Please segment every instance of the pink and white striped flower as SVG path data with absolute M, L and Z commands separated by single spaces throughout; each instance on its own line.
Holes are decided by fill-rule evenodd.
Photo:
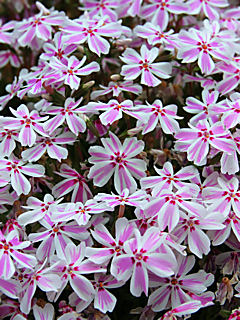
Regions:
M 191 15 L 195 15 L 203 12 L 205 16 L 209 18 L 209 20 L 214 20 L 219 19 L 219 9 L 222 8 L 228 7 L 229 4 L 227 0 L 202 0 L 204 1 L 198 0 L 189 0 L 187 4 L 189 9 L 188 12 Z
M 157 172 L 159 176 L 151 176 L 142 178 L 140 182 L 143 189 L 148 189 L 148 188 L 152 189 L 152 196 L 157 198 L 161 192 L 165 189 L 171 192 L 174 188 L 179 189 L 186 187 L 191 188 L 191 184 L 189 182 L 185 182 L 185 180 L 190 180 L 199 175 L 198 171 L 195 167 L 191 166 L 187 166 L 181 169 L 176 173 L 174 175 L 173 167 L 170 162 L 165 162 L 162 169 L 158 169 L 157 167 L 154 167 L 155 171 Z
M 36 110 L 29 112 L 27 105 L 22 104 L 15 110 L 10 107 L 11 113 L 17 118 L 9 117 L 5 117 L 1 120 L 1 124 L 5 129 L 20 130 L 18 138 L 20 143 L 24 146 L 31 146 L 35 144 L 36 138 L 36 133 L 37 133 L 43 136 L 47 136 L 45 131 L 41 122 L 46 121 L 49 117 L 40 117 Z
M 122 28 L 119 22 L 110 22 L 103 19 L 94 19 L 92 20 L 84 18 L 81 20 L 68 20 L 65 26 L 62 31 L 67 34 L 64 38 L 66 44 L 81 44 L 87 42 L 90 50 L 95 53 L 99 56 L 102 54 L 108 54 L 110 49 L 110 45 L 108 41 L 102 37 L 119 38 L 122 32 Z
M 158 320 L 177 320 L 178 317 L 187 316 L 198 311 L 201 307 L 201 302 L 199 301 L 191 301 L 183 303 L 169 311 L 168 311 Z
M 61 197 L 73 191 L 71 198 L 71 202 L 80 202 L 85 203 L 88 199 L 92 198 L 92 193 L 88 186 L 86 182 L 86 178 L 85 178 L 78 172 L 70 167 L 66 164 L 62 164 L 60 168 L 60 172 L 54 172 L 65 179 L 54 186 L 52 190 L 53 195 L 57 198 Z
M 9 31 L 14 29 L 15 25 L 15 23 L 14 21 L 10 21 L 4 24 L 3 25 L 1 18 L 0 20 L 0 43 L 7 44 L 11 44 L 13 37 L 12 33 L 9 33 Z
M 166 62 L 162 62 L 152 63 L 157 57 L 159 53 L 159 49 L 155 47 L 149 50 L 147 49 L 146 45 L 142 45 L 140 50 L 140 54 L 131 48 L 127 48 L 124 52 L 122 57 L 120 58 L 123 62 L 127 64 L 122 67 L 121 75 L 123 75 L 125 80 L 133 80 L 137 78 L 137 77 L 141 75 L 141 83 L 151 87 L 154 87 L 160 84 L 162 82 L 157 78 L 167 79 L 171 77 L 172 67 L 170 63 Z
M 211 187 L 208 187 L 203 190 L 203 195 L 206 202 L 210 204 L 209 210 L 221 213 L 225 218 L 230 214 L 231 210 L 240 218 L 240 199 L 239 180 L 235 177 L 228 181 L 225 180 L 219 177 L 217 180 L 219 185 Z
M 18 134 L 19 136 L 18 130 L 12 130 L 6 129 L 3 127 L 1 128 L 0 129 L 0 141 L 1 139 L 0 146 L 0 151 L 1 157 L 9 157 L 12 153 L 16 147 L 16 141 L 18 141 Z
M 41 307 L 36 304 L 33 307 L 33 312 L 35 319 L 36 320 L 53 320 L 54 318 L 54 308 L 52 304 L 48 303 L 46 303 L 43 309 L 42 307 Z
M 198 300 L 202 303 L 201 295 L 207 290 L 207 287 L 211 285 L 214 279 L 213 275 L 202 270 L 196 273 L 188 274 L 195 264 L 195 260 L 194 256 L 189 256 L 185 257 L 179 254 L 177 258 L 177 263 L 174 268 L 174 275 L 170 277 L 165 275 L 160 277 L 157 277 L 153 274 L 150 279 L 150 286 L 154 287 L 161 286 L 152 293 L 149 297 L 148 303 L 154 311 L 158 312 L 163 310 L 169 305 L 173 308 L 175 308 L 181 304 L 190 301 Z
M 66 59 L 66 64 L 65 61 L 61 61 L 55 57 L 55 56 L 50 59 L 49 66 L 54 70 L 45 77 L 51 79 L 51 82 L 58 82 L 56 83 L 63 81 L 65 85 L 69 85 L 71 89 L 78 89 L 80 84 L 81 78 L 80 80 L 79 76 L 85 76 L 90 74 L 93 72 L 98 72 L 100 69 L 99 64 L 95 61 L 83 66 L 87 58 L 85 56 L 79 61 L 76 57 L 72 55 L 70 58 Z
M 53 266 L 46 268 L 45 267 L 47 259 L 42 263 L 38 264 L 33 271 L 27 270 L 24 273 L 24 277 L 25 281 L 23 285 L 23 294 L 20 300 L 20 310 L 26 314 L 30 313 L 32 300 L 38 286 L 42 291 L 48 292 L 53 291 L 58 291 L 60 284 L 60 277 L 52 271 Z
M 158 124 L 159 122 L 164 133 L 168 134 L 172 134 L 179 131 L 179 125 L 177 121 L 178 120 L 183 118 L 178 116 L 177 115 L 177 105 L 172 104 L 170 105 L 163 106 L 162 101 L 158 99 L 151 104 L 150 105 L 147 101 L 145 105 L 140 105 L 136 106 L 136 110 L 145 116 L 146 119 L 143 121 L 139 121 L 143 123 L 143 129 L 142 133 L 145 134 L 150 132 L 154 130 Z
M 86 247 L 86 256 L 92 261 L 98 264 L 107 264 L 113 257 L 113 261 L 117 256 L 124 254 L 125 252 L 123 247 L 124 243 L 133 237 L 135 227 L 134 223 L 129 223 L 129 221 L 125 217 L 117 219 L 115 226 L 115 233 L 116 235 L 115 240 L 106 227 L 102 224 L 97 225 L 91 233 L 94 239 L 104 247 L 102 248 Z M 111 269 L 112 271 L 112 264 Z
M 179 243 L 185 240 L 187 241 L 190 251 L 196 255 L 197 257 L 202 258 L 203 254 L 207 255 L 210 251 L 210 242 L 209 237 L 202 230 L 220 230 L 226 228 L 222 223 L 224 220 L 224 216 L 220 215 L 219 212 L 207 211 L 202 211 L 200 215 L 186 214 L 182 212 L 178 224 L 172 233 L 178 239 Z
M 79 116 L 79 113 L 81 113 L 81 109 L 76 107 L 81 103 L 82 99 L 82 98 L 76 101 L 72 98 L 67 98 L 64 103 L 64 107 L 56 106 L 51 106 L 47 109 L 46 113 L 51 115 L 55 115 L 54 117 L 45 122 L 44 127 L 46 131 L 50 134 L 53 132 L 66 121 L 67 124 L 69 129 L 77 136 L 80 132 L 84 132 L 86 129 L 86 124 L 83 118 Z
M 95 100 L 96 99 L 100 96 L 102 95 L 113 94 L 111 95 L 118 97 L 122 92 L 130 92 L 137 95 L 141 94 L 142 90 L 142 87 L 138 84 L 133 83 L 133 81 L 128 81 L 116 82 L 110 81 L 107 87 L 102 85 L 100 85 L 101 90 L 96 90 L 91 93 L 91 99 Z
M 112 21 L 116 21 L 117 19 L 117 14 L 114 10 L 114 9 L 118 9 L 119 5 L 119 0 L 82 0 L 79 2 L 83 3 L 84 7 L 80 7 L 79 9 L 86 10 L 88 10 L 88 12 L 90 19 L 94 18 L 94 16 L 98 15 L 101 17 L 109 17 Z
M 61 259 L 64 255 L 64 250 L 67 244 L 72 243 L 71 238 L 82 241 L 82 240 L 86 240 L 89 236 L 89 234 L 86 227 L 80 226 L 74 222 L 56 222 L 51 218 L 45 214 L 45 218 L 39 221 L 44 228 L 42 232 L 38 232 L 29 234 L 29 238 L 31 242 L 36 243 L 41 241 L 41 243 L 38 247 L 36 253 L 37 258 L 41 261 L 46 257 L 49 258 L 56 252 Z
M 51 194 L 46 194 L 44 197 L 43 201 L 42 201 L 35 197 L 29 197 L 27 200 L 27 206 L 22 206 L 22 208 L 26 210 L 25 212 L 21 213 L 22 214 L 18 216 L 18 221 L 20 225 L 22 225 L 26 226 L 27 224 L 34 223 L 34 222 L 42 220 L 47 214 L 47 216 L 51 216 L 53 212 L 54 205 L 59 204 L 62 200 L 63 199 L 56 200 L 55 201 Z
M 148 273 L 151 272 L 159 276 L 166 277 L 172 275 L 176 266 L 176 260 L 174 255 L 171 250 L 162 252 L 160 248 L 161 241 L 158 228 L 151 227 L 141 237 L 139 230 L 135 229 L 134 232 L 134 238 L 125 242 L 123 246 L 125 253 L 115 257 L 112 263 L 112 268 L 111 272 L 117 279 L 126 281 L 131 277 L 130 287 L 130 291 L 133 295 L 139 297 L 143 291 L 147 296 L 149 284 L 149 277 Z
M 23 242 L 19 240 L 18 233 L 14 231 L 9 232 L 5 237 L 0 229 L 0 278 L 6 279 L 10 279 L 13 275 L 16 269 L 14 262 L 19 266 L 31 269 L 35 266 L 37 262 L 36 258 L 32 255 L 24 253 L 22 249 L 26 248 L 30 246 L 30 241 L 23 241 Z
M 229 134 L 221 122 L 218 122 L 212 125 L 206 120 L 200 120 L 196 126 L 189 124 L 190 129 L 182 129 L 174 135 L 177 140 L 176 145 L 176 149 L 182 151 L 187 151 L 187 156 L 189 161 L 194 161 L 194 163 L 198 165 L 202 165 L 206 164 L 207 156 L 209 152 L 210 146 L 213 147 L 219 151 L 225 152 L 229 154 L 233 154 L 236 147 L 234 143 L 231 139 L 227 139 Z
M 94 180 L 94 184 L 97 186 L 104 186 L 114 173 L 114 185 L 117 192 L 120 193 L 127 187 L 133 193 L 137 188 L 137 184 L 134 178 L 139 179 L 145 176 L 146 164 L 144 160 L 135 158 L 144 148 L 144 141 L 139 141 L 135 138 L 126 138 L 123 144 L 122 144 L 116 135 L 110 132 L 110 138 L 102 138 L 101 141 L 105 147 L 96 146 L 90 147 L 89 150 L 90 155 L 89 162 L 95 164 L 90 169 L 88 177 Z
M 42 165 L 38 165 L 26 164 L 23 161 L 16 158 L 11 158 L 7 159 L 1 159 L 0 162 L 0 174 L 3 173 L 8 173 L 9 177 L 5 185 L 10 181 L 11 185 L 18 195 L 22 194 L 22 193 L 26 195 L 30 192 L 31 188 L 31 184 L 25 176 L 26 175 L 33 177 L 41 177 L 44 175 L 45 169 Z
M 162 29 L 168 25 L 169 19 L 169 14 L 173 13 L 174 14 L 180 14 L 184 13 L 188 10 L 187 9 L 186 5 L 182 2 L 177 0 L 150 0 L 148 4 L 142 8 L 141 13 L 142 17 L 147 19 L 151 18 L 151 22 L 155 25 L 159 25 Z
M 217 85 L 217 90 L 223 94 L 229 93 L 233 90 L 239 85 L 240 81 L 240 63 L 239 59 L 234 59 L 227 61 L 225 61 L 217 66 L 217 70 L 221 72 L 223 72 L 223 80 L 219 81 Z
M 189 63 L 197 61 L 202 73 L 206 74 L 210 74 L 213 70 L 215 68 L 215 64 L 211 57 L 218 60 L 229 60 L 229 54 L 225 48 L 225 44 L 217 39 L 211 38 L 211 34 L 209 33 L 207 29 L 199 30 L 192 28 L 188 31 L 181 31 L 178 37 L 181 45 L 178 52 L 178 58 L 183 59 L 181 63 Z
M 95 113 L 99 111 L 105 111 L 99 117 L 100 120 L 103 125 L 106 125 L 111 124 L 117 120 L 121 119 L 123 117 L 123 113 L 125 113 L 141 121 L 144 121 L 144 113 L 138 110 L 138 107 L 134 107 L 132 101 L 130 100 L 125 100 L 121 102 L 120 102 L 116 100 L 111 100 L 107 103 L 99 102 L 89 102 L 88 105 L 84 106 L 85 107 L 80 108 L 81 111 L 86 113 L 91 112 Z
M 80 226 L 82 225 L 86 225 L 90 219 L 91 218 L 91 214 L 94 214 L 93 215 L 102 213 L 106 211 L 112 211 L 112 210 L 107 204 L 103 203 L 99 203 L 92 199 L 91 200 L 87 200 L 84 204 L 82 202 L 70 203 L 60 205 L 60 210 L 58 210 L 58 206 L 53 207 L 52 218 L 55 222 L 57 222 L 75 220 Z
M 64 255 L 61 259 L 56 260 L 56 264 L 53 270 L 58 273 L 61 277 L 61 287 L 54 299 L 56 301 L 69 281 L 70 285 L 79 298 L 87 302 L 95 292 L 94 288 L 91 282 L 87 278 L 83 276 L 84 274 L 97 273 L 105 273 L 106 269 L 100 266 L 89 260 L 83 260 L 85 256 L 85 243 L 81 241 L 81 244 L 77 246 L 70 242 L 64 249 Z
M 66 131 L 60 134 L 59 135 L 59 131 L 55 132 L 54 132 L 48 137 L 37 137 L 35 146 L 26 150 L 24 150 L 21 154 L 23 160 L 26 160 L 30 162 L 33 162 L 37 161 L 46 153 L 48 154 L 50 158 L 55 159 L 57 159 L 60 163 L 62 159 L 66 159 L 68 155 L 68 151 L 67 148 L 60 146 L 63 145 L 70 145 L 74 143 L 76 139 L 76 137 L 72 132 Z M 1 144 L 0 146 L 0 151 L 1 149 Z

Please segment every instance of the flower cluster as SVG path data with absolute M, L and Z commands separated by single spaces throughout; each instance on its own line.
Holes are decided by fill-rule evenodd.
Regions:
M 239 319 L 240 277 L 240 191 L 239 180 L 240 124 L 240 8 L 235 0 L 113 0 L 43 1 L 49 9 L 40 1 L 3 0 L 0 6 L 0 80 L 2 87 L 0 103 L 0 319 L 70 320 L 75 319 L 107 319 L 173 320 L 181 318 L 210 319 L 214 313 L 215 319 Z

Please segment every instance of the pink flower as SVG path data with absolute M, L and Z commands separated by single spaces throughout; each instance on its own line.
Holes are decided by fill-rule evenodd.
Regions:
M 240 81 L 240 65 L 239 61 L 238 61 L 233 58 L 233 61 L 229 60 L 230 61 L 224 61 L 224 63 L 218 65 L 217 68 L 220 72 L 223 72 L 223 78 L 224 79 L 219 82 L 218 81 L 217 88 L 220 93 L 225 94 L 233 90 L 239 85 Z
M 146 105 L 140 105 L 136 106 L 137 112 L 138 110 L 141 114 L 145 115 L 145 120 L 141 122 L 143 122 L 143 129 L 142 133 L 145 134 L 154 130 L 160 121 L 160 123 L 161 127 L 164 133 L 168 134 L 172 134 L 179 131 L 179 125 L 177 121 L 178 119 L 182 119 L 182 117 L 177 116 L 177 106 L 173 104 L 164 106 L 163 105 L 161 100 L 157 99 L 151 104 L 147 103 Z M 141 117 L 144 118 L 144 116 Z
M 189 315 L 198 311 L 201 307 L 201 302 L 199 301 L 188 301 L 190 302 L 186 302 L 165 313 L 159 320 L 177 320 L 178 317 Z
M 70 167 L 66 164 L 62 164 L 60 168 L 60 172 L 55 173 L 59 175 L 65 179 L 54 186 L 52 191 L 53 195 L 57 198 L 61 197 L 73 191 L 71 199 L 71 202 L 79 202 L 79 201 L 84 203 L 90 198 L 92 198 L 92 194 L 86 182 L 86 179 L 79 173 L 75 170 Z
M 212 59 L 211 56 L 216 59 L 221 60 L 229 60 L 228 54 L 229 55 L 225 48 L 225 44 L 217 39 L 211 38 L 210 34 L 206 28 L 201 31 L 193 28 L 188 31 L 184 31 L 186 30 L 180 32 L 178 37 L 181 45 L 178 52 L 178 58 L 183 59 L 181 63 L 188 63 L 193 62 L 197 60 L 202 73 L 206 74 L 210 74 L 213 70 L 215 68 L 215 64 Z
M 4 24 L 2 24 L 2 20 L 0 20 L 0 43 L 7 44 L 11 44 L 13 38 L 11 33 L 8 32 L 13 29 L 15 27 L 15 23 L 14 21 L 10 21 Z
M 210 0 L 212 1 L 206 0 L 203 1 L 199 0 L 189 0 L 187 4 L 189 7 L 188 13 L 191 14 L 198 14 L 201 12 L 203 12 L 205 16 L 209 18 L 209 20 L 214 20 L 219 18 L 219 11 L 216 9 L 220 8 L 224 8 L 228 6 L 229 4 L 227 0 Z
M 37 261 L 35 257 L 29 254 L 24 253 L 22 250 L 23 249 L 30 246 L 31 243 L 29 241 L 25 241 L 21 242 L 18 237 L 18 233 L 14 231 L 8 233 L 5 237 L 0 229 L 0 278 L 6 279 L 10 279 L 13 275 L 16 269 L 14 262 L 18 264 L 19 266 L 32 269 L 36 265 Z
M 206 164 L 207 156 L 209 152 L 209 146 L 213 147 L 219 151 L 225 152 L 232 155 L 236 147 L 233 141 L 227 138 L 228 133 L 221 122 L 218 122 L 212 125 L 211 126 L 207 120 L 200 120 L 195 127 L 189 123 L 190 129 L 181 129 L 177 134 L 176 132 L 175 137 L 178 141 L 176 143 L 176 150 L 187 151 L 187 156 L 189 161 L 194 161 L 194 163 L 198 165 L 202 165 Z
M 139 179 L 145 176 L 146 164 L 144 160 L 135 158 L 144 148 L 144 141 L 139 141 L 135 138 L 127 138 L 122 145 L 117 136 L 110 132 L 110 137 L 100 139 L 105 147 L 96 146 L 90 147 L 89 150 L 90 155 L 89 162 L 95 164 L 90 169 L 88 177 L 94 180 L 94 184 L 97 186 L 104 186 L 114 173 L 114 185 L 117 192 L 120 193 L 127 187 L 132 193 L 137 189 L 137 185 L 134 179 L 135 178 Z
M 82 98 L 75 102 L 76 101 L 72 98 L 67 98 L 64 103 L 64 107 L 56 106 L 49 106 L 46 111 L 46 113 L 51 115 L 55 115 L 54 117 L 45 122 L 44 127 L 46 131 L 50 134 L 60 126 L 66 121 L 69 128 L 76 136 L 80 133 L 78 132 L 84 132 L 86 129 L 86 124 L 84 120 L 78 115 L 81 111 L 81 109 L 76 107 L 81 103 L 82 99 Z
M 45 14 L 42 12 L 36 15 L 31 17 L 25 21 L 21 22 L 17 29 L 20 33 L 20 35 L 18 39 L 19 44 L 22 46 L 30 45 L 32 41 L 33 41 L 35 37 L 39 38 L 45 41 L 51 39 L 51 35 L 53 30 L 52 26 L 61 26 L 65 19 L 65 15 L 56 11 L 52 11 L 54 12 L 49 12 L 49 14 Z
M 9 176 L 8 180 L 6 184 L 10 181 L 11 185 L 18 195 L 22 194 L 22 193 L 27 195 L 30 191 L 31 189 L 31 185 L 27 178 L 24 176 L 26 175 L 34 177 L 42 177 L 44 174 L 45 170 L 43 166 L 41 165 L 34 165 L 30 164 L 26 165 L 25 162 L 22 161 L 16 158 L 11 158 L 7 159 L 1 159 L 0 162 L 0 173 L 4 172 L 9 174 Z
M 135 50 L 131 48 L 127 48 L 124 52 L 122 57 L 120 58 L 123 62 L 127 64 L 122 67 L 121 75 L 123 75 L 125 80 L 133 80 L 137 78 L 137 77 L 141 75 L 141 83 L 151 87 L 154 87 L 160 84 L 162 82 L 157 78 L 167 79 L 171 77 L 172 68 L 171 64 L 167 62 L 163 62 L 153 63 L 153 62 L 157 57 L 159 53 L 159 49 L 154 47 L 150 50 L 147 49 L 146 45 L 142 45 L 140 51 L 140 55 Z
M 129 92 L 133 93 L 137 95 L 141 94 L 142 90 L 142 88 L 140 85 L 136 84 L 135 84 L 131 81 L 116 82 L 110 81 L 107 87 L 102 85 L 100 85 L 100 88 L 103 90 L 96 90 L 91 93 L 91 99 L 95 100 L 97 98 L 102 95 L 106 95 L 111 93 L 114 96 L 119 96 L 122 92 Z
M 190 301 L 197 300 L 201 302 L 201 294 L 207 290 L 207 286 L 211 285 L 214 279 L 213 274 L 207 274 L 205 271 L 201 270 L 199 272 L 187 275 L 193 267 L 195 263 L 195 258 L 192 256 L 185 257 L 179 254 L 177 258 L 177 263 L 174 268 L 174 275 L 170 277 L 166 276 L 157 277 L 154 275 L 151 276 L 152 286 L 150 282 L 150 286 L 156 287 L 160 285 L 160 287 L 152 293 L 149 297 L 148 303 L 154 311 L 158 312 L 165 309 L 170 304 L 174 309 L 181 304 Z M 196 298 L 193 296 L 196 295 Z
M 95 15 L 100 15 L 98 16 L 103 17 L 108 16 L 112 21 L 116 21 L 117 19 L 117 13 L 113 10 L 116 9 L 119 7 L 119 0 L 81 0 L 84 6 L 84 8 L 80 7 L 80 9 L 84 10 L 88 10 L 89 16 L 91 20 L 92 17 L 93 19 Z
M 93 72 L 98 72 L 100 69 L 99 64 L 95 61 L 88 64 L 82 67 L 82 66 L 85 62 L 87 58 L 85 56 L 79 61 L 76 57 L 72 55 L 70 58 L 66 59 L 66 63 L 63 62 L 65 61 L 61 61 L 55 57 L 55 56 L 50 59 L 49 66 L 54 70 L 48 74 L 45 78 L 49 78 L 54 82 L 59 82 L 63 81 L 65 85 L 66 84 L 69 85 L 71 89 L 78 89 L 80 84 L 80 80 L 79 76 L 83 76 L 91 74 Z
M 94 52 L 99 56 L 102 54 L 108 54 L 110 49 L 110 45 L 108 41 L 102 37 L 115 37 L 117 38 L 121 36 L 122 30 L 121 26 L 119 22 L 109 22 L 102 19 L 95 19 L 91 20 L 84 18 L 80 20 L 68 20 L 68 21 L 63 30 L 63 32 L 68 34 L 65 37 L 65 44 L 81 44 L 87 41 L 90 51 Z
M 101 272 L 100 273 L 106 272 L 106 269 L 101 267 L 97 265 L 93 262 L 89 260 L 83 260 L 85 256 L 85 245 L 83 241 L 81 244 L 77 246 L 70 242 L 64 249 L 64 256 L 60 259 L 56 261 L 56 266 L 52 269 L 56 272 L 61 275 L 61 287 L 54 299 L 56 301 L 69 281 L 70 285 L 79 298 L 87 302 L 95 292 L 94 288 L 91 282 L 87 278 L 82 275 L 86 274 L 95 273 Z
M 54 308 L 52 304 L 48 303 L 46 303 L 44 307 L 45 308 L 39 307 L 36 303 L 33 308 L 33 312 L 35 319 L 36 320 L 53 320 L 54 316 Z
M 115 258 L 112 263 L 112 270 L 111 272 L 117 279 L 126 281 L 131 277 L 130 287 L 130 291 L 133 295 L 139 297 L 143 291 L 146 295 L 148 294 L 149 278 L 148 274 L 150 271 L 156 275 L 164 277 L 172 275 L 174 272 L 173 270 L 176 266 L 175 256 L 169 252 L 162 253 L 160 247 L 161 242 L 158 228 L 151 227 L 141 236 L 139 231 L 135 229 L 135 237 L 124 243 L 123 246 L 125 253 L 116 257 Z
M 155 171 L 157 172 L 159 176 L 152 176 L 146 177 L 141 179 L 141 185 L 143 189 L 151 188 L 153 197 L 157 198 L 164 189 L 168 189 L 168 191 L 172 191 L 174 188 L 179 189 L 186 187 L 191 188 L 191 184 L 184 180 L 189 180 L 199 175 L 199 174 L 196 168 L 192 166 L 187 166 L 181 169 L 176 173 L 174 175 L 173 167 L 170 162 L 165 162 L 163 168 L 161 169 L 154 167 Z
M 77 45 L 74 44 L 66 45 L 63 40 L 63 33 L 59 32 L 56 32 L 54 36 L 53 43 L 45 43 L 43 46 L 44 53 L 41 54 L 40 59 L 49 61 L 52 57 L 55 57 L 66 64 L 67 64 L 68 56 L 77 49 Z
M 55 201 L 51 194 L 46 194 L 43 201 L 42 201 L 35 197 L 29 197 L 27 200 L 27 206 L 26 206 L 21 207 L 26 210 L 25 212 L 21 213 L 22 214 L 18 216 L 18 221 L 20 225 L 24 225 L 25 226 L 28 224 L 44 219 L 45 216 L 47 216 L 51 215 L 53 211 L 54 205 L 60 203 L 62 199 L 58 200 Z
M 60 210 L 58 210 L 58 206 L 56 205 L 53 209 L 52 216 L 53 220 L 57 222 L 74 220 L 80 225 L 86 225 L 90 219 L 91 218 L 91 214 L 98 214 L 102 213 L 106 211 L 112 211 L 112 207 L 111 209 L 107 204 L 101 203 L 96 202 L 95 200 L 91 199 L 92 200 L 88 200 L 83 204 L 82 202 L 70 203 L 60 205 Z
M 76 136 L 72 133 L 68 131 L 64 132 L 60 135 L 58 130 L 57 132 L 53 132 L 50 137 L 38 137 L 36 140 L 35 146 L 26 150 L 24 150 L 21 154 L 23 160 L 26 160 L 30 162 L 34 162 L 37 161 L 46 153 L 48 154 L 50 158 L 55 159 L 57 159 L 60 163 L 62 159 L 66 159 L 68 155 L 68 151 L 65 147 L 59 146 L 62 145 L 70 145 L 74 143 L 76 139 Z M 0 145 L 0 149 L 1 151 L 1 147 Z
M 176 14 L 180 14 L 185 13 L 187 10 L 187 6 L 180 1 L 170 0 L 149 0 L 150 4 L 144 6 L 141 12 L 143 18 L 151 18 L 151 22 L 155 25 L 159 25 L 160 27 L 164 29 L 168 24 L 169 20 L 169 14 L 171 13 Z
M 29 234 L 29 238 L 31 242 L 35 243 L 36 242 L 41 242 L 37 249 L 36 254 L 37 258 L 41 261 L 46 257 L 50 258 L 55 252 L 56 252 L 59 257 L 62 258 L 64 254 L 64 250 L 67 244 L 72 243 L 71 238 L 78 240 L 86 240 L 89 236 L 89 232 L 88 234 L 86 227 L 80 226 L 76 223 L 72 221 L 67 223 L 63 222 L 55 222 L 51 216 L 51 218 L 46 213 L 44 219 L 40 220 L 40 224 L 44 227 L 43 231 Z
M 5 156 L 9 157 L 16 147 L 16 141 L 18 141 L 18 130 L 11 130 L 3 128 L 0 128 L 0 140 L 2 140 L 0 144 L 0 153 L 4 158 Z
M 31 146 L 35 144 L 36 138 L 36 132 L 41 135 L 47 136 L 42 124 L 40 122 L 44 121 L 48 119 L 48 117 L 40 117 L 37 111 L 33 110 L 30 113 L 26 105 L 22 104 L 15 110 L 10 107 L 11 113 L 17 118 L 9 117 L 4 117 L 1 121 L 1 125 L 6 129 L 16 129 L 20 130 L 18 138 L 20 143 L 24 146 Z
M 144 113 L 140 111 L 140 113 L 138 107 L 134 107 L 132 101 L 130 100 L 125 100 L 121 102 L 119 102 L 116 100 L 111 100 L 107 103 L 99 102 L 90 102 L 84 107 L 80 108 L 81 112 L 90 113 L 88 112 L 94 113 L 98 111 L 105 111 L 105 112 L 101 114 L 99 118 L 102 124 L 105 125 L 111 124 L 117 120 L 121 119 L 123 117 L 123 113 L 125 113 L 139 120 L 144 121 Z
M 25 281 L 23 285 L 23 294 L 20 300 L 20 309 L 23 313 L 27 314 L 30 312 L 31 308 L 32 299 L 38 286 L 42 291 L 48 292 L 53 291 L 58 291 L 60 284 L 60 277 L 52 271 L 53 266 L 47 267 L 49 268 L 44 268 L 46 264 L 47 258 L 43 263 L 37 265 L 33 271 L 26 270 L 24 273 L 24 279 Z

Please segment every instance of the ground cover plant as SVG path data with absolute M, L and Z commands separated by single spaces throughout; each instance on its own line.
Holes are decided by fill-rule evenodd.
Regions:
M 240 319 L 240 198 L 239 175 L 240 133 L 240 12 L 239 1 L 223 0 L 70 0 L 61 1 L 1 0 L 0 5 L 0 213 L 0 319 L 72 320 L 99 319 L 160 320 L 191 319 Z

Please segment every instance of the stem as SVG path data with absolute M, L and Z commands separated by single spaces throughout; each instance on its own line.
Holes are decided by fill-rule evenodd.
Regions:
M 118 214 L 118 218 L 120 218 L 124 216 L 125 206 L 126 205 L 120 205 Z

